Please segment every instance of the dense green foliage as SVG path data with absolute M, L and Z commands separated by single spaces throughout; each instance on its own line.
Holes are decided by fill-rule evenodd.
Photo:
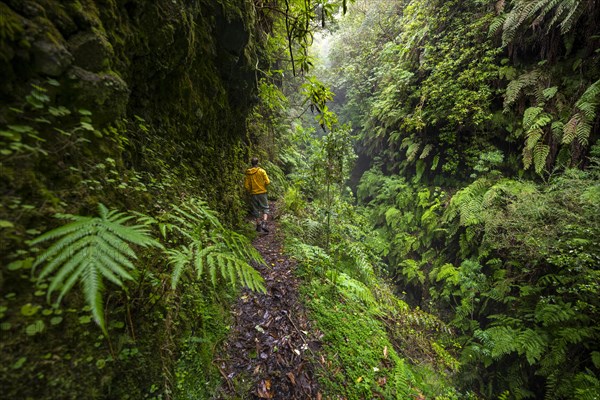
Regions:
M 463 2 L 384 1 L 358 2 L 332 38 L 331 63 L 323 73 L 339 96 L 336 111 L 360 134 L 357 199 L 382 241 L 377 254 L 383 257 L 387 271 L 409 304 L 422 306 L 457 330 L 459 369 L 455 385 L 476 391 L 483 398 L 591 398 L 599 392 L 598 281 L 599 185 L 598 164 L 600 55 L 598 45 L 600 7 L 593 1 L 471 1 Z
M 592 134 L 592 127 L 597 120 L 598 84 L 597 20 L 600 12 L 594 2 L 544 1 L 491 2 L 481 1 L 453 2 L 381 1 L 356 4 L 357 11 L 334 37 L 330 72 L 335 93 L 341 93 L 344 106 L 340 113 L 360 131 L 366 155 L 382 157 L 386 170 L 402 173 L 439 184 L 450 184 L 474 173 L 481 156 L 499 151 L 505 155 L 502 168 L 513 173 L 533 166 L 537 174 L 547 174 L 555 169 L 584 163 L 590 144 L 599 138 Z M 503 42 L 499 40 L 499 32 L 503 32 Z
M 281 197 L 287 253 L 297 259 L 306 304 L 323 336 L 323 352 L 314 358 L 325 397 L 449 399 L 500 398 L 594 399 L 600 391 L 599 273 L 600 251 L 600 93 L 599 4 L 592 0 L 355 0 L 92 1 L 0 0 L 0 221 L 0 331 L 0 382 L 5 396 L 19 398 L 211 398 L 221 377 L 212 360 L 229 326 L 229 307 L 239 285 L 264 291 L 263 280 L 248 262 L 261 262 L 245 230 L 241 177 L 249 155 L 259 155 L 273 180 L 271 199 Z M 318 63 L 311 50 L 317 30 L 331 26 L 330 55 L 316 77 L 308 75 Z
M 300 140 L 294 144 L 304 150 L 296 155 L 293 171 L 289 176 L 292 185 L 285 194 L 282 223 L 286 234 L 286 249 L 299 263 L 298 273 L 305 282 L 303 290 L 306 303 L 318 327 L 323 333 L 323 349 L 315 361 L 319 363 L 319 378 L 326 398 L 344 397 L 350 399 L 362 399 L 373 395 L 385 398 L 402 399 L 423 396 L 440 399 L 453 399 L 462 397 L 449 383 L 459 363 L 445 347 L 454 345 L 449 328 L 433 315 L 411 308 L 394 294 L 389 283 L 380 277 L 384 263 L 378 254 L 384 243 L 383 237 L 370 232 L 369 221 L 352 206 L 343 185 L 353 155 L 349 146 L 331 147 L 327 144 L 345 137 L 345 131 L 333 131 L 321 138 L 306 138 L 310 146 Z M 346 163 L 345 174 L 336 175 L 325 172 L 332 166 Z M 307 187 L 302 184 L 310 174 L 312 187 Z

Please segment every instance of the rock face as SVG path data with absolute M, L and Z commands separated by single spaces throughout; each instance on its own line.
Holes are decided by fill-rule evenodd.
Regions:
M 225 2 L 202 0 L 190 2 L 167 0 L 148 1 L 134 0 L 7 0 L 0 3 L 0 100 L 0 125 L 17 123 L 9 108 L 29 107 L 24 100 L 35 90 L 43 90 L 47 105 L 59 104 L 74 111 L 84 109 L 90 112 L 90 122 L 97 131 L 119 127 L 119 142 L 131 145 L 121 147 L 117 156 L 132 168 L 143 169 L 147 159 L 134 152 L 141 147 L 136 144 L 143 140 L 143 148 L 159 151 L 166 163 L 181 165 L 185 159 L 202 175 L 217 176 L 216 180 L 205 188 L 207 198 L 227 198 L 226 202 L 215 202 L 215 206 L 230 210 L 240 207 L 236 176 L 245 151 L 244 117 L 256 98 L 256 68 L 263 44 L 253 38 L 266 36 L 255 33 L 253 2 L 248 0 L 233 0 Z M 141 134 L 138 129 L 124 129 L 142 119 L 148 132 Z M 41 136 L 51 142 L 53 133 Z M 218 167 L 214 161 L 217 157 L 222 161 Z M 115 154 L 105 155 L 115 159 Z
M 0 219 L 0 383 L 3 398 L 170 398 L 154 392 L 157 384 L 167 393 L 175 386 L 175 363 L 183 331 L 192 331 L 205 322 L 190 318 L 166 327 L 163 315 L 173 306 L 160 294 L 149 305 L 148 298 L 131 299 L 116 289 L 107 309 L 111 339 L 93 339 L 101 332 L 90 321 L 77 290 L 65 297 L 69 310 L 55 316 L 28 273 L 20 270 L 22 264 L 31 268 L 33 257 L 27 241 L 60 223 L 51 217 L 56 213 L 91 215 L 101 202 L 111 208 L 157 215 L 191 197 L 204 198 L 213 209 L 221 210 L 225 222 L 241 222 L 245 210 L 239 183 L 248 158 L 245 118 L 258 92 L 255 71 L 264 44 L 255 40 L 262 36 L 254 24 L 256 13 L 252 0 L 0 0 Z M 137 289 L 144 297 L 153 290 L 144 287 L 163 280 L 169 268 L 164 260 L 154 260 L 143 269 L 154 270 Z M 23 308 L 38 314 L 29 316 L 20 313 Z M 144 315 L 147 304 L 153 314 Z
M 74 65 L 93 72 L 97 72 L 101 71 L 110 65 L 110 60 L 114 57 L 112 46 L 105 36 L 92 30 L 87 32 L 80 32 L 69 38 L 68 43 L 69 48 L 74 58 Z
M 105 110 L 106 87 L 103 87 L 95 105 L 105 117 L 100 122 L 105 123 L 126 116 L 126 109 L 139 111 L 139 102 L 145 109 L 150 101 L 157 103 L 161 110 L 175 99 L 160 91 L 162 85 L 187 85 L 197 109 L 217 92 L 226 93 L 237 107 L 247 108 L 252 93 L 254 68 L 245 51 L 250 44 L 257 48 L 255 43 L 250 43 L 252 25 L 245 15 L 247 5 L 245 0 L 234 1 L 226 8 L 211 1 L 184 2 L 163 0 L 153 2 L 139 1 L 90 1 L 14 0 L 0 3 L 1 26 L 0 37 L 0 71 L 7 80 L 0 85 L 0 94 L 5 103 L 16 102 L 29 89 L 27 85 L 50 77 L 62 83 L 78 75 L 90 81 L 90 73 L 99 74 L 94 80 L 102 80 L 101 76 L 112 75 L 119 84 L 114 86 L 118 98 L 124 92 L 130 92 L 131 96 L 126 102 L 127 106 Z M 98 85 L 85 85 L 75 86 L 75 90 L 96 91 Z M 95 97 L 89 93 L 73 95 L 75 99 Z M 194 113 L 190 113 L 190 124 L 195 126 Z M 222 104 L 224 109 L 231 104 Z

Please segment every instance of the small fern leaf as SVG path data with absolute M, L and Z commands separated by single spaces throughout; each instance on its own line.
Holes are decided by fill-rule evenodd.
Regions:
M 168 260 L 168 264 L 173 265 L 173 270 L 171 273 L 171 288 L 176 289 L 177 285 L 184 270 L 187 265 L 189 264 L 190 260 L 188 249 L 184 246 L 182 246 L 181 249 L 170 249 L 166 251 L 167 256 Z
M 546 165 L 547 158 L 550 152 L 550 146 L 540 143 L 538 143 L 535 147 L 533 151 L 533 158 L 534 162 L 535 170 L 537 174 L 541 174 Z
M 105 328 L 102 295 L 103 288 L 102 281 L 100 274 L 94 262 L 90 266 L 83 271 L 82 280 L 83 291 L 85 296 L 86 302 L 91 308 L 92 314 L 95 322 L 102 328 L 105 333 L 107 333 Z

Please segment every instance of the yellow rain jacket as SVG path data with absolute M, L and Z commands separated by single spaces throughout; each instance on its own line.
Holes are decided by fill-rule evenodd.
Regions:
M 265 170 L 259 167 L 253 167 L 246 170 L 244 185 L 246 190 L 251 194 L 261 194 L 267 192 L 266 186 L 270 184 L 270 181 L 267 175 Z

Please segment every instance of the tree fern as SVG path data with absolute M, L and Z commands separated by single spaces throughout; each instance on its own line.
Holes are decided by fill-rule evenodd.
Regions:
M 50 282 L 47 293 L 49 299 L 54 291 L 61 289 L 56 304 L 60 303 L 62 299 L 79 280 L 86 302 L 90 306 L 95 322 L 106 332 L 103 314 L 102 292 L 104 288 L 102 279 L 106 279 L 123 288 L 125 280 L 132 280 L 136 269 L 132 261 L 138 257 L 129 244 L 145 247 L 163 247 L 150 234 L 147 225 L 124 225 L 134 217 L 114 210 L 109 210 L 100 203 L 98 207 L 99 217 L 87 217 L 68 214 L 57 214 L 58 218 L 73 221 L 67 224 L 43 234 L 32 241 L 31 246 L 53 239 L 54 243 L 40 254 L 34 263 L 34 267 L 43 265 L 37 281 L 49 278 Z

